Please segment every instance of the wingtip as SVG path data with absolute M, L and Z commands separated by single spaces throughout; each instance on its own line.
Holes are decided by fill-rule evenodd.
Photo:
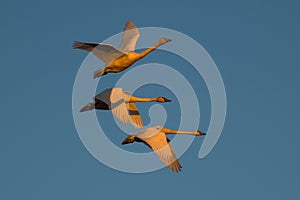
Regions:
M 74 40 L 72 44 L 72 48 L 74 49 L 78 49 L 83 47 L 84 45 L 84 43 L 76 40 Z
M 172 171 L 177 173 L 181 171 L 182 169 L 182 165 L 178 162 L 179 163 L 172 166 L 169 166 L 169 167 Z
M 181 172 L 182 168 L 181 165 L 180 167 L 173 169 L 172 170 L 172 171 L 177 173 Z
M 79 42 L 75 40 L 75 41 L 72 42 L 72 48 L 74 49 L 78 48 L 78 44 Z
M 144 127 L 144 125 L 143 121 L 136 120 L 136 121 L 131 122 L 131 123 L 135 128 L 139 129 Z
M 124 31 L 127 30 L 138 28 L 132 23 L 132 21 L 128 19 L 128 20 L 125 26 Z

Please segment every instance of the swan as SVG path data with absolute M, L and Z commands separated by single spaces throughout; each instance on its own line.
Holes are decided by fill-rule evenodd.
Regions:
M 131 123 L 135 128 L 139 128 L 144 126 L 142 119 L 134 102 L 157 102 L 161 103 L 168 102 L 172 101 L 162 96 L 155 98 L 143 98 L 132 96 L 129 92 L 124 92 L 122 88 L 109 88 L 94 97 L 94 102 L 89 103 L 79 110 L 82 112 L 95 109 L 102 110 L 111 110 L 114 116 L 118 118 L 122 123 L 127 124 Z
M 124 29 L 122 36 L 122 40 L 118 49 L 109 44 L 95 43 L 88 43 L 76 41 L 73 42 L 73 49 L 80 49 L 85 50 L 92 53 L 106 64 L 106 66 L 94 72 L 94 78 L 99 77 L 108 73 L 117 73 L 122 71 L 128 68 L 134 63 L 144 57 L 151 52 L 160 46 L 166 43 L 171 41 L 171 39 L 163 38 L 159 39 L 159 41 L 155 44 L 149 48 L 141 52 L 135 52 L 136 43 L 140 35 L 139 31 L 135 25 L 129 20 L 128 21 Z
M 182 171 L 181 170 L 182 166 L 180 164 L 172 148 L 170 140 L 166 137 L 166 134 L 188 134 L 196 136 L 206 135 L 206 134 L 200 131 L 191 131 L 193 132 L 185 131 L 173 130 L 160 126 L 153 126 L 155 127 L 150 127 L 144 130 L 143 130 L 136 134 L 130 135 L 122 142 L 123 146 L 125 144 L 136 142 L 141 142 L 145 144 L 149 147 L 156 153 L 160 160 L 174 172 Z

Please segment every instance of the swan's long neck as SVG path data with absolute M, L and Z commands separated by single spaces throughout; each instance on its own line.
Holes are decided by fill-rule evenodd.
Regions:
M 157 98 L 142 98 L 138 97 L 130 96 L 129 102 L 150 102 L 157 101 Z
M 159 44 L 157 41 L 157 43 L 143 51 L 144 52 L 139 53 L 140 58 L 143 58 L 144 57 L 157 48 L 162 44 Z
M 162 128 L 162 131 L 166 134 L 184 134 L 191 135 L 195 135 L 195 132 L 193 131 L 185 131 L 177 130 L 173 130 L 166 128 Z

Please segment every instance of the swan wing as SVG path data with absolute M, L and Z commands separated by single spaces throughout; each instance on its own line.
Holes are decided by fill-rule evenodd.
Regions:
M 153 135 L 153 131 L 147 135 L 147 131 L 145 134 L 145 132 L 137 136 L 149 145 L 151 148 L 157 155 L 161 161 L 173 171 L 176 172 L 181 171 L 181 166 L 172 147 L 171 143 L 163 132 L 158 130 L 159 132 Z M 145 136 L 150 135 L 150 138 Z
M 124 55 L 125 54 L 121 51 L 115 48 L 111 45 L 110 44 L 94 43 L 86 43 L 75 41 L 74 40 L 73 47 L 73 48 L 77 48 L 85 50 L 92 53 L 106 64 L 108 64 L 118 58 Z
M 129 20 L 128 20 L 123 31 L 121 44 L 120 45 L 119 49 L 123 52 L 128 53 L 126 52 L 134 51 L 135 49 L 136 43 L 140 35 L 138 28 Z
M 131 118 L 132 122 L 132 124 L 133 124 L 135 128 L 140 128 L 144 126 L 144 124 L 141 117 L 139 112 L 138 109 L 134 103 L 127 103 L 128 112 Z
M 114 88 L 110 88 L 108 89 L 107 89 L 103 91 L 95 96 L 95 100 L 101 101 L 108 105 L 110 105 L 111 100 L 110 99 L 110 95 L 111 97 L 112 90 L 116 89 Z
M 167 137 L 168 141 L 168 144 L 170 152 L 172 155 L 172 160 L 174 160 L 169 167 L 170 169 L 171 167 L 172 171 L 177 171 L 175 172 L 181 171 L 182 166 L 181 165 L 178 160 L 176 155 L 172 147 L 171 143 Z
M 120 88 L 114 88 L 111 90 L 110 97 L 110 107 L 111 111 L 115 117 L 116 117 L 124 124 L 128 124 L 132 122 L 131 120 L 131 116 L 129 114 L 126 103 L 125 102 L 123 96 L 124 98 L 123 90 Z
M 158 156 L 163 163 L 169 167 L 172 171 L 177 172 L 181 171 L 181 166 L 178 160 L 170 142 L 169 141 L 166 145 L 161 148 L 159 148 L 154 151 Z
M 144 126 L 144 124 L 141 117 L 137 107 L 136 106 L 133 102 L 130 102 L 131 96 L 131 94 L 129 92 L 123 91 L 123 98 L 127 105 L 128 112 L 130 116 L 132 121 L 132 125 L 136 128 L 140 128 Z
M 114 88 L 110 88 L 108 89 L 107 89 L 98 94 L 94 97 L 96 103 L 96 107 L 100 108 L 101 109 L 105 109 L 103 108 L 107 109 L 109 108 L 111 103 L 110 102 L 110 96 L 113 89 Z

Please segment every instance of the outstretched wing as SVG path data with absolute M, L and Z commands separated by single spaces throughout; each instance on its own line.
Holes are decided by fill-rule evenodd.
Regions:
M 115 48 L 111 45 L 107 44 L 95 43 L 86 43 L 75 41 L 74 40 L 73 47 L 74 48 L 78 48 L 93 53 L 94 55 L 105 63 L 108 64 L 114 60 L 125 54 L 123 52 Z
M 127 105 L 128 112 L 130 116 L 132 121 L 132 125 L 136 128 L 140 128 L 144 126 L 142 119 L 139 113 L 138 109 L 134 103 L 133 102 L 129 103 L 127 102 L 130 102 L 131 94 L 129 92 L 125 92 L 124 90 L 123 94 L 124 94 L 123 100 L 124 99 Z
M 144 136 L 142 139 L 140 135 L 137 136 L 141 139 L 148 144 L 151 148 L 157 155 L 162 162 L 169 167 L 172 171 L 177 172 L 181 171 L 181 166 L 177 158 L 175 153 L 172 148 L 171 141 L 170 143 L 166 136 L 162 131 L 159 131 L 158 133 L 152 136 L 148 137 L 145 136 L 145 134 L 143 134 Z M 156 131 L 158 130 L 153 130 Z
M 108 106 L 110 106 L 111 102 L 110 98 L 111 94 L 114 89 L 118 89 L 116 88 L 109 88 L 105 90 L 95 96 L 95 101 L 100 101 L 104 103 Z
M 122 36 L 122 40 L 119 49 L 123 52 L 128 53 L 126 52 L 134 51 L 135 49 L 136 43 L 140 35 L 138 28 L 129 20 L 128 20 L 125 27 Z
M 136 128 L 140 128 L 144 126 L 144 124 L 140 115 L 138 109 L 134 103 L 127 103 L 128 112 L 131 118 L 132 122 L 132 123 Z
M 111 90 L 110 97 L 110 107 L 111 111 L 115 117 L 117 117 L 122 123 L 126 124 L 131 123 L 131 118 L 128 112 L 126 103 L 125 102 L 123 96 L 124 98 L 123 90 L 120 88 L 114 88 Z
M 161 148 L 155 149 L 154 151 L 158 156 L 163 163 L 169 167 L 172 171 L 176 172 L 181 171 L 181 166 L 177 158 L 175 153 L 172 148 L 171 142 L 168 142 L 166 145 Z

